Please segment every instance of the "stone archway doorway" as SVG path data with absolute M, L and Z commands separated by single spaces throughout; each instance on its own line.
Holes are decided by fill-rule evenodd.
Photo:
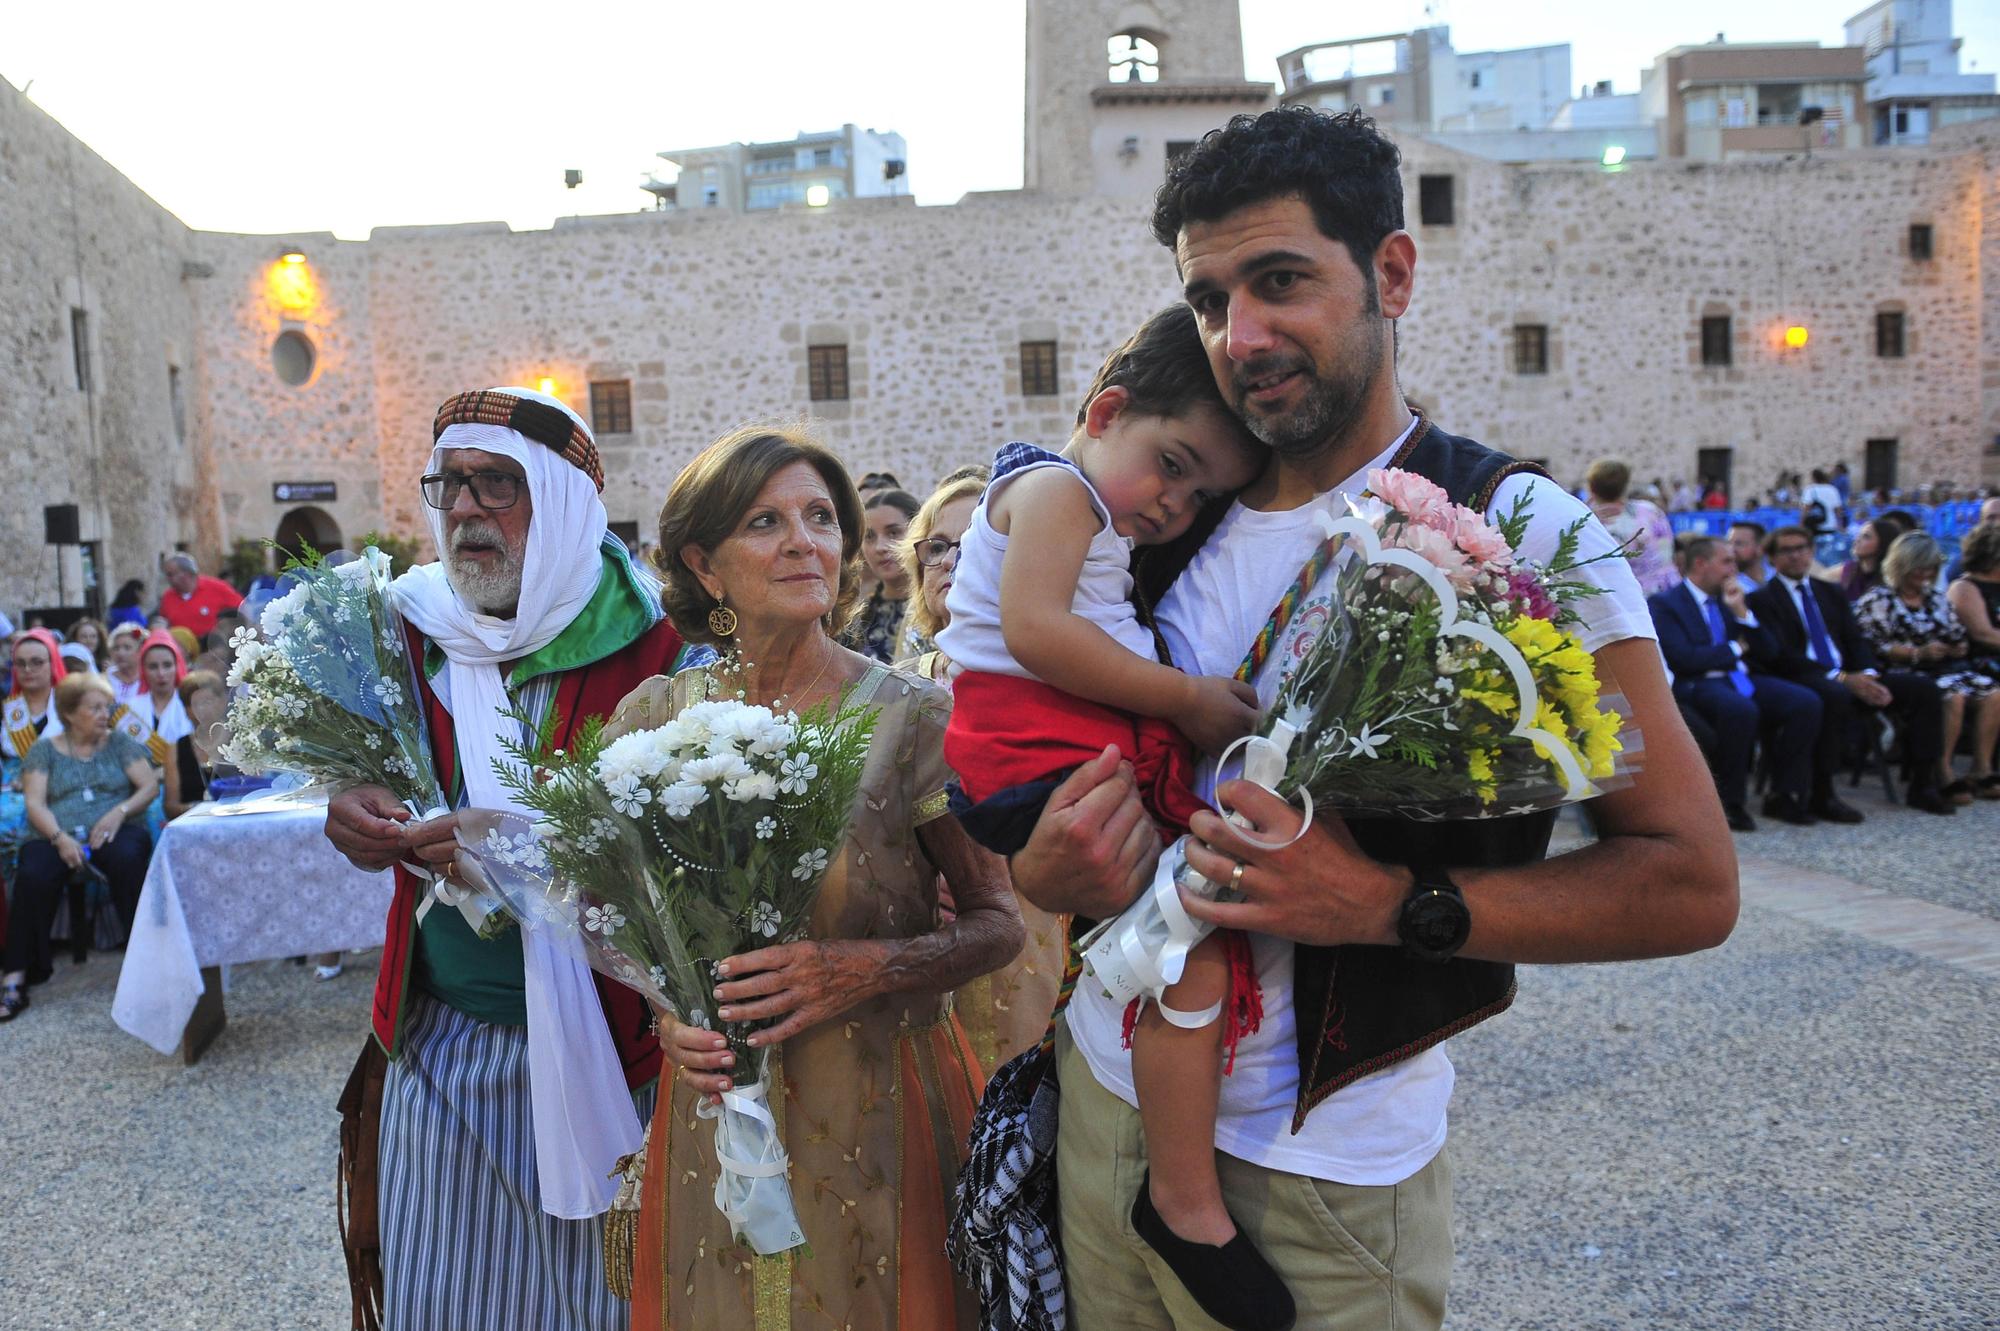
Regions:
M 278 522 L 274 539 L 279 551 L 279 561 L 302 554 L 302 544 L 309 544 L 322 555 L 342 546 L 343 536 L 338 523 L 322 509 L 310 505 L 289 510 Z

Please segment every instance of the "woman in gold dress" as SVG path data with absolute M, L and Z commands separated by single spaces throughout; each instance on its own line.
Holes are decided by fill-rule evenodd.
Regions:
M 1051 914 L 1016 896 L 1016 902 L 1027 939 L 1020 953 L 1000 969 L 969 981 L 954 994 L 954 1007 L 985 1075 L 1042 1040 L 1063 976 L 1068 917 Z M 950 622 L 946 599 L 957 563 L 960 543 L 986 482 L 984 468 L 947 480 L 925 501 L 910 524 L 903 555 L 913 589 L 908 619 L 927 642 Z M 933 648 L 897 666 L 948 688 L 959 669 L 942 652 Z
M 649 681 L 619 705 L 611 734 L 656 727 L 704 696 L 742 696 L 751 702 L 802 710 L 841 695 L 880 709 L 851 831 L 821 890 L 808 940 L 729 958 L 717 994 L 724 1019 L 774 1021 L 756 1040 L 778 1045 L 773 1095 L 807 1248 L 763 1258 L 734 1243 L 712 1196 L 717 1173 L 712 1126 L 696 1117 L 697 1104 L 730 1086 L 730 1058 L 720 1036 L 661 1017 L 662 1045 L 678 1072 L 651 1125 L 633 1273 L 634 1329 L 780 1328 L 973 1329 L 974 1307 L 943 1256 L 945 1225 L 971 1115 L 985 1080 L 951 1011 L 950 991 L 1018 953 L 1023 936 L 1003 862 L 974 845 L 945 809 L 942 737 L 950 706 L 946 691 L 841 648 L 832 636 L 855 601 L 861 523 L 857 494 L 837 458 L 797 431 L 750 428 L 715 442 L 678 477 L 660 518 L 663 601 L 682 634 L 726 649 L 722 665 Z M 941 875 L 954 896 L 956 917 L 940 925 L 937 895 Z

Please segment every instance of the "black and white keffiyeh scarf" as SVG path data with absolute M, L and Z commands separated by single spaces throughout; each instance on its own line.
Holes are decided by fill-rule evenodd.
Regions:
M 956 1205 L 946 1244 L 949 1259 L 980 1297 L 982 1327 L 992 1331 L 1068 1331 L 1069 1323 L 1057 1208 L 1056 1143 L 1059 1098 L 1052 1041 L 1046 1040 L 999 1067 L 989 1082 L 974 1119 L 965 1163 L 956 1188 Z

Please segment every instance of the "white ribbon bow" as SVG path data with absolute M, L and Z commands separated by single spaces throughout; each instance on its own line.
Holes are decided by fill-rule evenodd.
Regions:
M 733 1237 L 764 1257 L 805 1245 L 806 1239 L 800 1226 L 786 1176 L 790 1161 L 779 1139 L 776 1122 L 767 1104 L 769 1084 L 763 1079 L 722 1093 L 719 1106 L 704 1098 L 697 1103 L 696 1115 L 716 1123 L 716 1153 L 720 1168 L 714 1191 L 715 1205 L 730 1222 Z

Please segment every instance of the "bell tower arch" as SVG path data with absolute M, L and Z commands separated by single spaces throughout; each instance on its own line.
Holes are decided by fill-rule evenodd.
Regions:
M 1241 19 L 1236 0 L 1026 0 L 1024 188 L 1052 194 L 1150 194 L 1163 172 L 1165 144 L 1196 136 L 1242 110 L 1259 111 L 1272 104 L 1271 86 L 1244 81 Z

